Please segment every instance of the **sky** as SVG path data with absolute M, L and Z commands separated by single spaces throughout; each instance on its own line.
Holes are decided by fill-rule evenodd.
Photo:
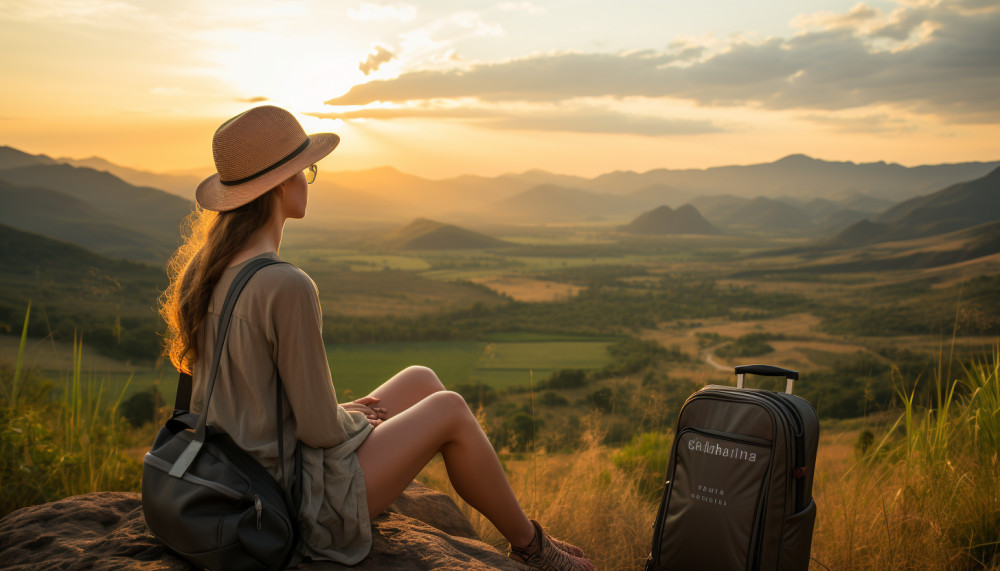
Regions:
M 337 132 L 342 145 L 320 165 L 325 170 L 359 170 L 385 165 L 433 179 L 473 173 L 488 176 L 535 169 L 590 177 L 612 171 L 766 163 L 796 152 L 827 160 L 916 164 L 1000 160 L 1000 0 L 706 0 L 698 2 L 671 0 L 433 0 L 414 2 L 287 0 L 280 2 L 176 0 L 0 0 L 0 144 L 55 157 L 101 157 L 124 166 L 162 172 L 182 170 L 211 174 L 211 134 L 226 119 L 254 105 L 275 104 L 294 112 L 308 132 Z

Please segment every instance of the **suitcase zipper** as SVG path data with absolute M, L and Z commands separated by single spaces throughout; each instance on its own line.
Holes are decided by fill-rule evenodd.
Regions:
M 779 404 L 781 407 L 794 422 L 794 430 L 793 435 L 795 460 L 791 476 L 795 486 L 795 501 L 793 513 L 797 513 L 805 508 L 805 478 L 797 475 L 798 469 L 806 467 L 805 448 L 805 439 L 804 424 L 798 411 L 793 405 L 774 393 L 766 392 L 764 395 Z

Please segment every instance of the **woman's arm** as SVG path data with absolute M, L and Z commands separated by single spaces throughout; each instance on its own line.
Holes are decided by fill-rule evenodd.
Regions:
M 343 424 L 354 425 L 359 421 L 338 405 L 322 335 L 322 315 L 315 284 L 305 273 L 293 266 L 273 266 L 282 270 L 275 273 L 275 282 L 269 296 L 271 321 L 274 329 L 271 335 L 272 350 L 285 391 L 296 419 L 296 437 L 307 445 L 319 448 L 336 446 L 348 438 Z

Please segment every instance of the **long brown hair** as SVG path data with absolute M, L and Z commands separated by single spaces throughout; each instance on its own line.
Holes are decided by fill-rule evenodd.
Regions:
M 276 198 L 273 189 L 253 201 L 236 209 L 224 212 L 213 212 L 198 207 L 182 224 L 183 243 L 170 258 L 167 269 L 170 284 L 161 296 L 159 310 L 168 327 L 165 339 L 165 353 L 179 371 L 190 373 L 194 363 L 198 358 L 197 341 L 207 315 L 213 290 L 234 254 L 250 240 L 254 233 L 270 222 L 276 208 Z

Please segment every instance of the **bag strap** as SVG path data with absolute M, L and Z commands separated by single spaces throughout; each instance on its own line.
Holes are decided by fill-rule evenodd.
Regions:
M 199 415 L 193 438 L 185 449 L 178 457 L 168 474 L 179 478 L 185 473 L 205 442 L 208 411 L 228 331 L 236 301 L 250 278 L 261 268 L 282 262 L 268 258 L 251 260 L 235 277 L 228 291 L 223 304 L 213 355 L 213 359 L 206 388 L 202 414 Z M 190 410 L 191 376 L 182 374 L 179 378 L 175 409 L 186 411 Z M 279 411 L 277 422 L 279 448 L 283 449 L 283 439 L 280 391 L 280 374 L 279 377 L 277 406 Z M 283 469 L 284 459 L 283 454 L 280 463 Z

